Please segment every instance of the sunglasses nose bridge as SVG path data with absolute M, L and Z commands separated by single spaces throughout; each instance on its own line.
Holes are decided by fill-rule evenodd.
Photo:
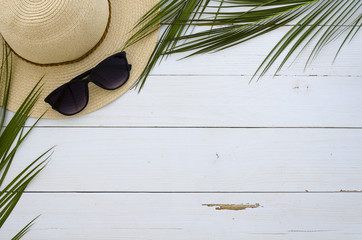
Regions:
M 93 69 L 91 69 L 77 76 L 67 83 L 74 83 L 82 81 L 87 81 L 89 84 L 89 77 Z

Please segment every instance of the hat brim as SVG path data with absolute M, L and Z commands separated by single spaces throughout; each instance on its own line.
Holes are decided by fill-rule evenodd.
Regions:
M 44 118 L 51 118 L 55 119 L 62 118 L 66 118 L 66 116 L 60 114 L 43 101 L 48 94 L 61 85 L 78 75 L 92 68 L 107 57 L 121 50 L 125 43 L 132 35 L 132 29 L 140 18 L 158 2 L 157 0 L 150 0 L 146 1 L 142 0 L 111 0 L 112 8 L 112 16 L 108 34 L 100 46 L 94 52 L 84 59 L 76 63 L 58 66 L 46 67 L 38 66 L 27 62 L 14 55 L 13 58 L 13 75 L 8 106 L 8 110 L 15 112 L 38 81 L 44 76 L 43 80 L 44 86 L 39 100 L 36 104 L 31 114 L 32 117 L 39 117 L 46 111 Z M 130 78 L 127 83 L 117 90 L 109 91 L 103 89 L 93 84 L 89 84 L 89 102 L 86 108 L 80 113 L 74 116 L 84 115 L 99 109 L 117 99 L 133 86 L 146 66 L 157 42 L 158 36 L 158 30 L 144 39 L 132 46 L 126 49 L 127 54 L 127 58 L 132 67 Z M 0 44 L 2 45 L 4 41 L 0 36 Z M 0 53 L 2 56 L 2 47 L 0 47 Z

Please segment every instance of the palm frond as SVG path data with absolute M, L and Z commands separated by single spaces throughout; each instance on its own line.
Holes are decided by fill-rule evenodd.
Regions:
M 177 41 L 173 41 L 173 39 L 179 39 L 184 33 L 188 31 L 190 24 L 177 24 L 177 21 L 193 23 L 195 16 L 194 11 L 204 12 L 206 6 L 211 0 L 201 0 L 187 0 L 183 1 L 173 0 L 162 0 L 152 8 L 140 21 L 136 27 L 143 25 L 138 32 L 127 41 L 126 46 L 127 47 L 139 41 L 157 29 L 159 21 L 171 21 L 164 33 L 162 34 L 161 39 L 156 46 L 152 54 L 151 58 L 142 75 L 147 77 L 155 64 L 156 64 L 159 58 L 163 58 L 165 52 L 172 48 L 176 47 Z M 138 81 L 137 87 L 139 83 L 140 90 L 146 81 Z M 158 11 L 159 7 L 163 10 Z
M 30 222 L 16 235 L 11 239 L 13 240 L 20 240 L 30 229 L 33 225 L 34 225 L 35 221 L 39 216 L 35 218 Z
M 132 45 L 146 36 L 157 28 L 159 21 L 166 27 L 137 85 L 141 90 L 148 76 L 155 65 L 169 55 L 175 53 L 188 53 L 187 57 L 199 54 L 214 53 L 250 40 L 292 23 L 296 24 L 282 38 L 267 56 L 256 71 L 254 77 L 258 75 L 263 76 L 283 53 L 287 52 L 277 69 L 276 73 L 281 70 L 294 53 L 301 53 L 316 39 L 317 43 L 314 47 L 306 64 L 310 64 L 327 44 L 343 36 L 343 33 L 348 32 L 348 36 L 344 40 L 336 53 L 336 57 L 343 46 L 354 38 L 361 28 L 362 7 L 362 1 L 358 0 L 210 0 L 206 1 L 198 0 L 162 0 L 141 19 L 137 26 L 143 26 L 130 38 L 126 46 Z M 189 29 L 196 26 L 208 27 L 208 29 L 195 33 Z
M 2 105 L 0 117 L 0 230 L 8 218 L 17 204 L 28 185 L 34 178 L 45 166 L 51 154 L 47 154 L 52 150 L 50 149 L 36 159 L 13 179 L 3 188 L 3 184 L 5 180 L 14 159 L 17 150 L 33 129 L 40 119 L 38 119 L 34 125 L 30 129 L 26 131 L 24 129 L 25 124 L 34 106 L 40 95 L 42 86 L 39 82 L 32 90 L 21 105 L 18 110 L 10 120 L 6 122 L 6 109 L 8 102 L 11 85 L 12 71 L 11 51 L 4 43 L 0 73 L 0 82 L 2 97 Z M 35 219 L 13 238 L 14 239 L 20 239 L 29 229 Z

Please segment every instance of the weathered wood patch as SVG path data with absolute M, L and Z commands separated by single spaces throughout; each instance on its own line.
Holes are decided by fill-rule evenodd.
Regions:
M 250 208 L 256 208 L 260 207 L 260 204 L 258 203 L 254 204 L 203 204 L 203 206 L 212 207 L 217 207 L 214 209 L 219 210 L 233 210 L 237 211 L 244 210 Z

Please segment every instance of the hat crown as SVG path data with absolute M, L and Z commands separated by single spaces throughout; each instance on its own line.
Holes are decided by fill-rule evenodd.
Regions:
M 106 30 L 109 17 L 109 9 L 108 0 L 92 0 L 88 1 L 82 0 L 0 0 L 1 13 L 0 18 L 0 31 L 2 36 L 12 49 L 21 57 L 32 62 L 43 64 L 61 63 L 71 61 L 78 59 L 93 49 L 100 41 Z

